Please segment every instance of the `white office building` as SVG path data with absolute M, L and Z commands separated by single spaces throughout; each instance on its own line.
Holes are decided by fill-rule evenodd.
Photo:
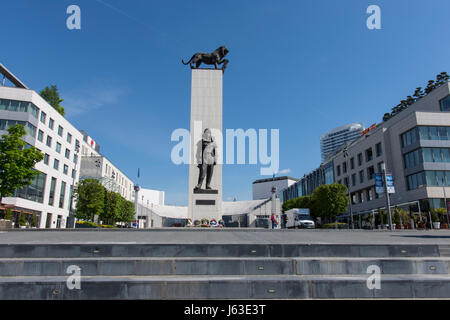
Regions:
M 65 228 L 68 217 L 73 185 L 79 180 L 79 170 L 77 170 L 80 160 L 76 150 L 76 145 L 82 146 L 83 135 L 68 121 L 61 115 L 36 92 L 28 88 L 6 68 L 0 64 L 0 72 L 3 76 L 2 86 L 0 86 L 0 135 L 7 134 L 8 127 L 17 124 L 23 125 L 28 133 L 23 139 L 26 143 L 39 149 L 45 156 L 43 160 L 35 165 L 35 169 L 42 173 L 34 179 L 32 184 L 16 191 L 15 196 L 3 198 L 3 205 L 11 208 L 13 212 L 25 212 L 30 220 L 33 214 L 37 216 L 39 228 Z M 5 86 L 6 78 L 15 86 Z

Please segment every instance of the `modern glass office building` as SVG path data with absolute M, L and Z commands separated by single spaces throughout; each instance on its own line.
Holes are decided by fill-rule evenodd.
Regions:
M 320 136 L 320 142 L 321 154 L 322 162 L 326 160 L 329 156 L 333 154 L 338 150 L 344 145 L 354 141 L 359 138 L 364 130 L 364 126 L 359 123 L 355 123 L 346 125 L 336 128 L 329 132 Z

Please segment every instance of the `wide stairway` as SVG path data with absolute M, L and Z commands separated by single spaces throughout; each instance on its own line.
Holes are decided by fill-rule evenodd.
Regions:
M 223 299 L 312 299 L 335 298 L 450 298 L 450 278 L 449 273 L 450 245 L 407 244 L 403 245 L 301 244 L 166 244 L 82 244 L 0 244 L 0 299 Z M 69 278 L 78 267 L 81 274 L 80 289 L 68 286 L 68 281 L 75 285 L 77 281 Z M 376 280 L 367 280 L 378 267 L 381 272 L 378 286 Z

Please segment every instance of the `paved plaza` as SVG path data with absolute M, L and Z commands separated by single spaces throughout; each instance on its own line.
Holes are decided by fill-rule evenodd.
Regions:
M 450 230 L 419 230 L 385 231 L 377 230 L 371 231 L 353 230 L 279 230 L 245 229 L 172 229 L 134 230 L 47 230 L 6 231 L 0 232 L 0 244 L 50 244 L 54 243 L 67 244 L 111 243 L 124 244 L 132 243 L 167 244 L 287 244 L 413 244 L 450 244 Z

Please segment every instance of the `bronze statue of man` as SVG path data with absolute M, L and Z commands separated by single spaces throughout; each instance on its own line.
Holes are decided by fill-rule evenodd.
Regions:
M 217 145 L 213 138 L 211 134 L 211 130 L 208 128 L 204 130 L 201 142 L 201 150 L 199 145 L 197 155 L 197 159 L 198 163 L 199 173 L 198 183 L 194 189 L 195 190 L 200 190 L 202 186 L 204 179 L 206 175 L 206 190 L 211 190 L 212 189 L 210 185 L 213 173 L 214 166 L 217 162 L 217 153 L 216 151 Z

